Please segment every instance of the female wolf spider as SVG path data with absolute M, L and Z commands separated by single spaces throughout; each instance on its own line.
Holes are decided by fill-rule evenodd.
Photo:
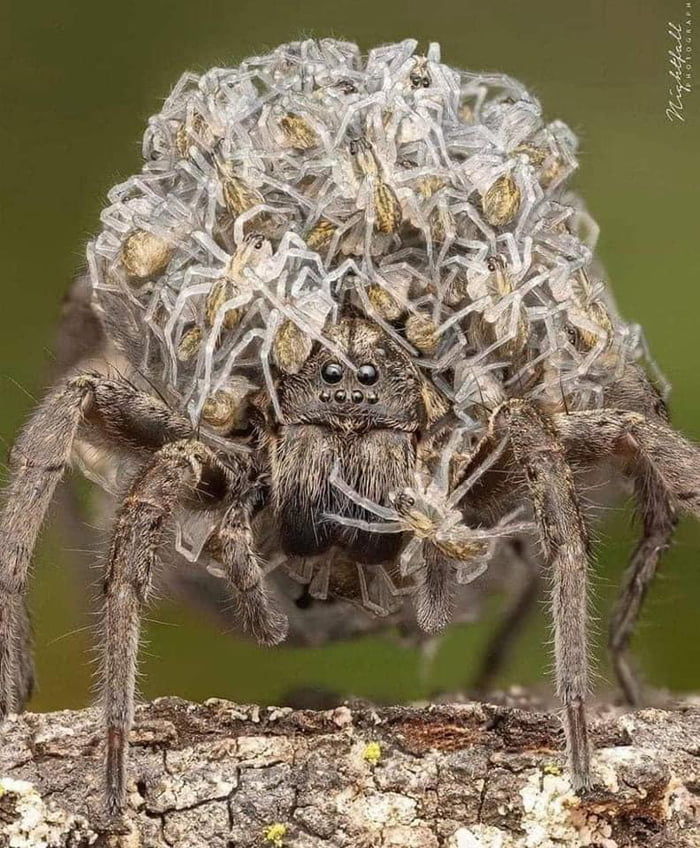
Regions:
M 36 410 L 14 444 L 0 525 L 0 717 L 24 707 L 33 681 L 26 593 L 31 554 L 54 492 L 72 455 L 105 457 L 129 483 L 117 512 L 104 575 L 102 670 L 108 812 L 117 819 L 125 812 L 128 735 L 132 723 L 140 621 L 159 555 L 172 529 L 197 528 L 193 559 L 223 573 L 243 624 L 262 644 L 277 644 L 286 636 L 287 620 L 272 594 L 265 558 L 289 575 L 321 571 L 339 597 L 369 608 L 365 573 L 379 575 L 389 595 L 413 599 L 419 626 L 434 631 L 449 621 L 458 584 L 475 580 L 504 540 L 537 536 L 550 589 L 557 689 L 563 705 L 572 786 L 580 792 L 591 785 L 592 769 L 586 724 L 588 535 L 579 495 L 587 471 L 631 479 L 644 528 L 611 622 L 610 643 L 615 671 L 629 701 L 639 698 L 627 657 L 629 638 L 680 509 L 700 516 L 700 451 L 669 427 L 664 402 L 637 362 L 644 355 L 638 332 L 617 317 L 592 258 L 595 228 L 565 181 L 576 166 L 576 137 L 560 120 L 545 124 L 539 104 L 519 83 L 502 75 L 459 72 L 440 63 L 437 44 L 420 57 L 411 39 L 361 54 L 356 45 L 324 38 L 289 44 L 233 67 L 184 76 L 145 132 L 143 171 L 111 190 L 100 233 L 88 248 L 90 282 L 69 322 L 72 336 L 89 347 Z M 117 358 L 125 374 L 110 377 L 82 364 Z
M 252 429 L 247 437 L 232 435 L 227 450 L 160 399 L 126 381 L 83 372 L 66 380 L 41 403 L 18 438 L 9 459 L 12 473 L 0 522 L 0 715 L 20 710 L 31 692 L 33 679 L 26 595 L 28 569 L 38 532 L 77 439 L 137 456 L 141 466 L 118 510 L 104 580 L 103 680 L 107 751 L 107 804 L 111 816 L 124 813 L 127 740 L 132 719 L 140 620 L 167 525 L 178 505 L 219 514 L 216 549 L 246 626 L 262 644 L 275 644 L 285 638 L 285 621 L 266 590 L 252 522 L 258 512 L 270 510 L 281 549 L 292 556 L 316 556 L 336 547 L 364 563 L 396 560 L 409 537 L 423 539 L 422 578 L 416 591 L 423 626 L 434 629 L 446 623 L 451 587 L 446 581 L 456 563 L 478 561 L 490 534 L 480 529 L 505 517 L 526 498 L 531 503 L 550 582 L 558 693 L 564 704 L 572 783 L 578 791 L 590 786 L 591 772 L 584 706 L 588 683 L 586 626 L 588 539 L 572 468 L 609 460 L 634 481 L 645 533 L 633 557 L 611 627 L 611 647 L 618 676 L 629 697 L 636 692 L 625 651 L 646 591 L 674 527 L 676 507 L 700 515 L 700 451 L 668 426 L 662 403 L 634 367 L 609 393 L 605 409 L 552 414 L 525 399 L 507 399 L 490 416 L 487 433 L 451 483 L 452 491 L 459 489 L 459 521 L 436 521 L 410 490 L 424 470 L 425 444 L 435 439 L 434 392 L 408 355 L 376 326 L 360 318 L 346 318 L 328 331 L 357 370 L 345 369 L 328 349 L 318 345 L 296 374 L 282 373 L 276 385 L 285 423 L 276 423 L 264 392 L 253 398 L 249 412 Z M 524 531 L 525 527 L 505 525 L 496 535 Z M 394 509 L 379 512 L 373 504 L 388 503 L 391 495 Z M 400 527 L 376 523 L 400 518 Z

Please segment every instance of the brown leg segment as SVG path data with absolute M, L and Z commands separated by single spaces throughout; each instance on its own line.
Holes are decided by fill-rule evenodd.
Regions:
M 551 603 L 554 639 L 557 690 L 565 708 L 564 719 L 572 784 L 576 792 L 590 787 L 590 750 L 585 713 L 585 702 L 588 686 L 587 627 L 587 589 L 588 539 L 571 470 L 565 458 L 563 446 L 552 423 L 526 401 L 514 400 L 506 403 L 496 411 L 491 422 L 492 432 L 500 430 L 509 437 L 514 459 L 523 471 L 533 504 L 551 587 Z
M 113 819 L 121 817 L 125 811 L 126 792 L 125 779 L 129 732 L 133 721 L 134 699 L 141 612 L 148 598 L 158 548 L 163 542 L 166 523 L 181 497 L 197 487 L 209 466 L 216 463 L 209 450 L 195 441 L 186 440 L 165 445 L 151 460 L 135 479 L 117 515 L 105 579 L 105 597 L 102 671 L 104 710 L 107 738 L 106 781 L 107 814 Z

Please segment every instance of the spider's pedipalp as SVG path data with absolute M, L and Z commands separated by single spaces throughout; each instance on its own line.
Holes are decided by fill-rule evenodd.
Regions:
M 228 583 L 236 595 L 238 609 L 244 629 L 261 644 L 272 645 L 278 644 L 286 639 L 288 624 L 286 616 L 276 608 L 264 584 L 265 569 L 255 549 L 251 522 L 251 509 L 248 503 L 236 500 L 227 511 L 218 530 L 218 540 L 221 550 L 221 556 Z
M 454 589 L 455 585 L 454 564 L 432 545 L 423 543 L 423 558 L 424 562 L 417 585 L 414 601 L 417 621 L 422 630 L 428 633 L 434 633 L 443 629 L 452 619 L 454 603 Z

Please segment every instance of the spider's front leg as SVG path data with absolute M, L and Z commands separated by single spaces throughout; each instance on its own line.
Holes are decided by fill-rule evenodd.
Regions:
M 105 599 L 103 648 L 104 714 L 107 736 L 107 813 L 113 817 L 122 816 L 125 804 L 125 776 L 128 735 L 133 719 L 135 681 L 141 610 L 148 598 L 157 548 L 163 541 L 165 519 L 171 512 L 185 486 L 194 487 L 201 478 L 203 465 L 208 458 L 197 442 L 183 441 L 164 446 L 134 481 L 117 515 L 104 585 Z
M 37 408 L 19 435 L 10 455 L 10 481 L 4 493 L 4 505 L 0 515 L 0 720 L 10 712 L 20 710 L 30 695 L 33 681 L 30 639 L 31 630 L 26 605 L 28 572 L 37 538 L 57 485 L 63 477 L 76 438 L 84 423 L 89 424 L 89 431 L 109 446 L 148 453 L 169 441 L 190 435 L 191 428 L 187 419 L 174 413 L 160 400 L 140 391 L 125 381 L 111 380 L 95 374 L 81 374 L 70 379 L 50 393 Z
M 576 791 L 590 787 L 590 751 L 585 712 L 585 701 L 588 685 L 587 628 L 587 586 L 588 538 L 571 469 L 566 461 L 564 448 L 552 423 L 525 400 L 510 400 L 503 404 L 492 416 L 486 441 L 493 444 L 498 437 L 507 437 L 514 462 L 523 471 L 533 505 L 541 542 L 551 582 L 551 600 L 554 637 L 557 692 L 565 707 L 564 718 L 572 783 Z
M 194 496 L 208 502 L 233 502 L 222 524 L 220 554 L 232 582 L 245 595 L 247 591 L 260 585 L 261 575 L 247 538 L 234 542 L 231 537 L 237 535 L 231 514 L 244 512 L 240 504 L 245 501 L 249 485 L 247 464 L 224 465 L 209 448 L 192 438 L 167 444 L 158 451 L 135 478 L 117 514 L 105 581 L 105 603 L 103 649 L 103 667 L 104 709 L 107 737 L 107 811 L 112 820 L 119 819 L 125 811 L 126 798 L 125 775 L 129 733 L 133 720 L 135 683 L 141 612 L 148 598 L 158 548 L 162 545 L 168 520 L 179 503 Z M 247 606 L 256 606 L 255 619 L 261 633 L 267 635 L 270 641 L 284 637 L 285 623 L 256 593 Z

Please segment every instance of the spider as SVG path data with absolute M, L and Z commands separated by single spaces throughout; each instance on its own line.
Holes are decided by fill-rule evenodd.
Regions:
M 283 573 L 321 600 L 341 598 L 380 616 L 413 605 L 418 626 L 435 632 L 452 620 L 460 595 L 477 586 L 496 556 L 535 538 L 541 550 L 539 570 L 549 582 L 557 690 L 563 704 L 571 783 L 577 792 L 592 786 L 593 769 L 586 725 L 588 522 L 579 494 L 589 471 L 632 482 L 643 526 L 611 624 L 610 645 L 618 678 L 629 700 L 639 697 L 626 652 L 643 600 L 674 529 L 678 509 L 700 516 L 700 451 L 670 427 L 663 398 L 644 368 L 641 335 L 617 316 L 587 241 L 590 222 L 578 198 L 566 193 L 565 180 L 575 164 L 575 139 L 560 121 L 544 127 L 538 103 L 517 83 L 504 76 L 459 73 L 440 63 L 436 44 L 417 58 L 413 40 L 379 48 L 363 58 L 355 45 L 327 39 L 290 44 L 234 68 L 184 77 L 146 132 L 144 171 L 112 191 L 101 234 L 88 248 L 89 278 L 82 278 L 69 303 L 65 375 L 40 403 L 14 444 L 0 525 L 0 716 L 22 709 L 34 685 L 26 594 L 32 551 L 53 495 L 71 460 L 120 497 L 104 571 L 104 623 L 101 638 L 107 812 L 116 821 L 126 815 L 128 738 L 133 718 L 140 621 L 159 561 L 172 545 L 225 580 L 243 627 L 265 646 L 279 644 L 287 635 Z

